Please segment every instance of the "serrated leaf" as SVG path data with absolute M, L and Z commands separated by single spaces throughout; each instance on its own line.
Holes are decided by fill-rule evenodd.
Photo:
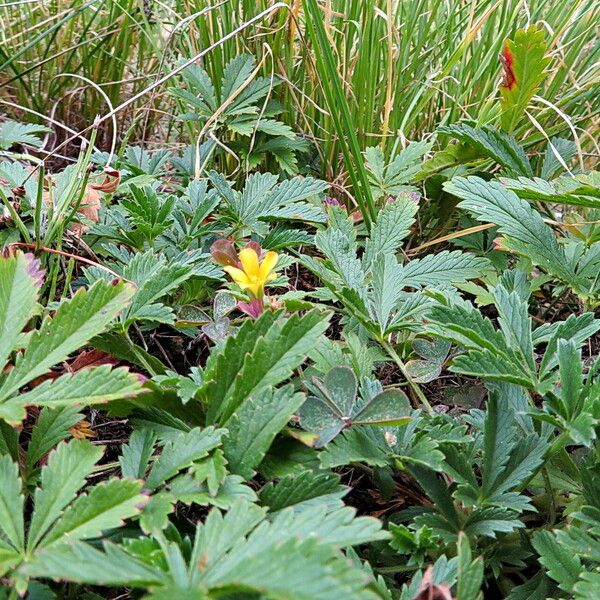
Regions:
M 42 457 L 62 440 L 67 438 L 70 434 L 69 429 L 83 419 L 78 407 L 71 406 L 62 408 L 53 409 L 45 408 L 41 410 L 35 425 L 32 431 L 31 438 L 27 447 L 27 454 L 26 461 L 27 469 L 31 470 Z
M 22 485 L 18 475 L 18 467 L 8 455 L 2 455 L 0 459 L 0 530 L 5 538 L 10 544 L 15 551 L 22 551 L 24 544 L 24 528 L 23 517 L 24 497 L 21 490 Z M 4 549 L 0 546 L 0 566 L 2 562 L 3 549 L 8 554 L 12 554 L 12 550 L 9 548 Z
M 122 446 L 121 455 L 119 460 L 122 476 L 137 479 L 143 478 L 151 457 L 154 450 L 154 444 L 157 438 L 155 432 L 149 429 L 135 429 L 132 433 L 128 443 Z
M 365 247 L 363 263 L 368 271 L 376 256 L 380 253 L 385 255 L 395 253 L 403 239 L 410 233 L 410 229 L 414 222 L 416 213 L 419 205 L 407 195 L 400 195 L 395 201 L 387 203 L 377 215 L 377 219 L 371 228 Z
M 164 530 L 167 526 L 169 522 L 168 515 L 174 511 L 175 507 L 176 498 L 173 494 L 166 492 L 161 492 L 152 496 L 143 508 L 140 518 L 140 525 L 143 531 L 149 534 L 155 532 Z
M 67 373 L 53 380 L 49 380 L 44 382 L 30 391 L 22 394 L 18 397 L 18 401 L 24 405 L 38 405 L 52 407 L 105 403 L 120 398 L 134 396 L 142 391 L 142 384 L 137 376 L 124 367 L 114 369 L 109 365 L 102 365 L 88 369 L 83 369 L 74 373 Z
M 480 351 L 472 350 L 467 354 L 456 357 L 452 362 L 450 370 L 454 372 L 481 378 L 486 380 L 518 384 L 531 389 L 535 388 L 536 383 L 528 373 L 524 371 L 522 367 L 518 362 L 512 361 L 508 361 L 498 353 L 485 349 Z
M 270 483 L 260 491 L 260 503 L 267 506 L 272 513 L 289 506 L 294 506 L 296 510 L 300 509 L 299 505 L 311 505 L 320 501 L 327 502 L 333 497 L 340 499 L 349 489 L 340 484 L 340 479 L 338 475 L 325 472 L 304 471 L 296 475 L 288 475 L 275 484 Z
M 91 488 L 88 494 L 80 495 L 63 514 L 60 519 L 48 532 L 41 542 L 39 546 L 45 548 L 58 544 L 97 537 L 104 531 L 121 526 L 125 520 L 138 514 L 149 498 L 141 493 L 142 487 L 142 481 L 112 479 L 107 482 L 103 482 Z
M 38 290 L 41 284 L 39 266 L 39 262 L 31 255 L 27 255 L 20 252 L 7 258 L 0 258 L 0 371 L 4 368 L 8 358 L 15 347 L 18 337 L 29 320 L 34 314 L 37 302 Z
M 238 371 L 234 371 L 220 361 L 217 366 L 227 370 L 227 378 L 220 379 L 219 383 L 210 382 L 204 390 L 207 406 L 207 422 L 225 422 L 245 399 L 259 393 L 261 389 L 279 384 L 292 374 L 293 370 L 303 363 L 308 352 L 327 328 L 330 315 L 316 311 L 310 311 L 303 316 L 293 315 L 289 319 L 265 320 L 265 325 L 270 325 L 261 338 L 256 335 L 262 328 L 259 324 L 255 335 L 244 333 L 242 345 L 248 348 L 249 353 L 242 357 L 243 363 Z M 228 358 L 230 351 L 239 352 L 243 347 L 237 347 L 234 339 L 226 348 L 223 360 Z M 206 378 L 210 375 L 207 369 Z
M 439 127 L 439 131 L 446 133 L 477 150 L 480 156 L 492 159 L 511 173 L 528 177 L 532 177 L 533 173 L 529 160 L 522 147 L 518 145 L 514 138 L 506 133 L 491 126 L 487 126 L 475 128 L 465 124 L 452 125 Z
M 29 530 L 27 545 L 31 551 L 35 548 L 57 518 L 61 515 L 63 510 L 73 499 L 78 491 L 84 486 L 86 477 L 103 454 L 103 448 L 94 446 L 85 440 L 73 440 L 68 444 L 62 443 L 50 454 L 47 466 L 42 470 L 41 484 L 34 494 L 34 509 Z
M 104 551 L 98 550 L 84 542 L 75 542 L 47 549 L 42 549 L 24 569 L 25 573 L 31 576 L 64 579 L 71 581 L 95 583 L 101 585 L 124 586 L 152 586 L 169 583 L 169 577 L 163 570 L 132 555 L 118 545 L 104 542 Z
M 354 428 L 345 430 L 335 441 L 328 445 L 326 449 L 319 453 L 320 466 L 325 469 L 332 468 L 349 464 L 353 462 L 362 462 L 368 465 L 381 467 L 387 465 L 390 460 L 387 453 L 385 452 L 358 428 Z
M 220 445 L 222 436 L 227 432 L 223 429 L 216 429 L 212 426 L 204 429 L 196 428 L 186 433 L 181 433 L 165 445 L 160 456 L 153 464 L 146 481 L 146 487 L 152 490 L 173 477 L 180 471 L 190 466 L 196 461 L 206 456 L 212 450 Z
M 582 566 L 578 556 L 573 554 L 569 549 L 558 543 L 555 537 L 549 531 L 538 531 L 533 534 L 532 544 L 540 556 L 539 560 L 546 567 L 548 576 L 558 582 L 560 588 L 566 592 L 571 593 L 575 584 L 579 578 Z
M 501 183 L 509 189 L 514 191 L 519 197 L 527 200 L 592 208 L 600 208 L 600 199 L 598 189 L 591 186 L 582 185 L 578 180 L 569 176 L 559 178 L 553 181 L 547 181 L 538 177 L 500 178 Z
M 222 446 L 229 464 L 229 470 L 247 479 L 253 476 L 255 468 L 259 465 L 277 433 L 285 426 L 293 414 L 303 402 L 304 398 L 303 394 L 295 393 L 290 385 L 276 390 L 267 389 L 254 397 L 247 398 L 225 423 L 229 433 Z
M 488 259 L 457 251 L 443 251 L 436 254 L 430 254 L 421 259 L 415 259 L 403 265 L 399 273 L 400 280 L 399 284 L 403 287 L 412 287 L 418 289 L 425 286 L 433 286 L 443 284 L 461 283 L 469 279 L 478 278 L 490 265 Z
M 16 144 L 26 144 L 38 148 L 43 144 L 39 137 L 39 134 L 50 132 L 49 128 L 43 125 L 27 123 L 21 123 L 13 121 L 5 121 L 0 126 L 0 150 L 7 150 Z
M 572 271 L 564 251 L 560 246 L 552 229 L 544 223 L 539 213 L 526 201 L 521 199 L 513 192 L 506 189 L 496 182 L 488 181 L 472 176 L 467 178 L 456 177 L 443 185 L 446 191 L 462 199 L 459 206 L 474 213 L 479 221 L 494 223 L 499 227 L 499 232 L 508 235 L 510 248 L 528 256 L 533 262 L 564 281 L 570 282 L 573 278 Z
M 211 491 L 206 481 L 199 481 L 190 476 L 182 476 L 175 479 L 170 486 L 171 491 L 178 501 L 188 504 L 196 504 L 204 506 L 212 505 L 224 509 L 228 509 L 236 502 L 240 500 L 245 500 L 251 502 L 256 501 L 257 498 L 255 493 L 249 486 L 244 484 L 244 479 L 238 475 L 227 475 L 214 491 Z
M 391 158 L 390 162 L 386 164 L 382 149 L 378 146 L 369 147 L 364 151 L 369 182 L 374 200 L 388 195 L 394 196 L 401 193 L 407 189 L 406 183 L 411 182 L 421 167 L 422 157 L 431 149 L 432 143 L 424 140 L 417 142 L 410 143 L 407 147 Z
M 511 133 L 519 123 L 532 97 L 538 90 L 546 74 L 546 70 L 552 59 L 546 56 L 547 46 L 544 40 L 546 31 L 534 24 L 526 30 L 518 29 L 513 40 L 507 39 L 503 50 L 504 78 L 500 87 L 502 112 L 501 117 L 502 128 Z
M 70 300 L 61 303 L 53 317 L 46 317 L 38 330 L 33 333 L 25 352 L 18 357 L 13 368 L 0 387 L 0 398 L 6 400 L 21 387 L 43 374 L 52 366 L 61 361 L 88 341 L 92 337 L 101 333 L 126 305 L 133 292 L 132 287 L 121 282 L 113 286 L 103 281 L 98 281 L 87 290 L 80 288 Z

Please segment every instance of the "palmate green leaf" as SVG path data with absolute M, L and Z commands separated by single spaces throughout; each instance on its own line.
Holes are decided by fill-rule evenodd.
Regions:
M 340 483 L 340 477 L 336 474 L 325 472 L 304 471 L 296 475 L 288 475 L 275 484 L 270 483 L 261 490 L 259 495 L 261 504 L 268 506 L 271 512 L 275 512 L 289 506 L 294 506 L 295 510 L 299 510 L 299 505 L 307 506 L 322 502 L 329 502 L 334 498 L 338 500 L 348 492 L 348 488 Z
M 27 447 L 26 466 L 29 471 L 34 467 L 43 456 L 60 442 L 71 435 L 69 429 L 82 420 L 83 416 L 79 411 L 79 407 L 73 406 L 53 409 L 43 408 L 40 412 Z
M 152 490 L 173 477 L 180 471 L 190 466 L 196 461 L 208 455 L 209 452 L 221 444 L 221 439 L 227 430 L 208 427 L 204 429 L 196 428 L 186 433 L 180 434 L 165 445 L 160 456 L 153 464 L 146 481 L 146 487 Z
M 531 165 L 522 147 L 516 142 L 514 138 L 506 133 L 491 126 L 487 126 L 475 128 L 465 124 L 454 124 L 456 125 L 443 126 L 438 129 L 441 133 L 446 133 L 477 150 L 480 156 L 492 159 L 511 173 L 528 177 L 533 175 Z
M 432 307 L 429 315 L 432 325 L 428 327 L 428 331 L 434 335 L 450 341 L 471 350 L 486 349 L 498 353 L 505 359 L 509 360 L 509 350 L 502 334 L 494 327 L 493 323 L 472 305 L 465 303 L 445 306 L 440 304 Z
M 420 288 L 426 286 L 433 286 L 443 284 L 461 283 L 469 279 L 480 277 L 485 270 L 490 266 L 488 259 L 457 251 L 443 251 L 436 254 L 430 254 L 421 259 L 414 259 L 402 266 L 399 275 L 400 279 L 399 286 L 404 287 Z
M 142 384 L 137 376 L 124 367 L 112 368 L 109 364 L 65 374 L 53 380 L 48 380 L 28 392 L 21 394 L 17 400 L 24 406 L 33 404 L 51 407 L 105 403 L 115 399 L 133 396 L 142 391 Z
M 47 465 L 42 471 L 40 487 L 36 489 L 34 496 L 34 509 L 28 534 L 27 546 L 30 551 L 35 548 L 51 526 L 61 515 L 65 507 L 72 501 L 79 490 L 84 486 L 86 477 L 103 454 L 103 448 L 94 446 L 85 440 L 73 440 L 68 444 L 62 443 L 50 454 Z
M 368 147 L 364 152 L 368 177 L 372 194 L 375 200 L 385 196 L 394 196 L 400 194 L 407 189 L 415 189 L 405 184 L 412 180 L 421 167 L 422 157 L 432 148 L 432 143 L 424 140 L 419 142 L 413 142 L 394 156 L 387 165 L 381 147 L 377 146 Z
M 28 123 L 21 123 L 13 121 L 5 121 L 0 126 L 0 150 L 7 150 L 16 144 L 26 144 L 38 148 L 43 144 L 39 136 L 52 130 L 43 125 Z
M 559 543 L 554 535 L 547 531 L 538 531 L 533 534 L 532 543 L 534 547 L 539 554 L 539 559 L 546 569 L 548 576 L 558 582 L 560 588 L 569 594 L 572 593 L 574 586 L 578 580 L 582 569 L 582 565 L 579 557 L 568 548 Z
M 41 284 L 39 261 L 32 256 L 19 252 L 7 258 L 0 258 L 0 372 L 4 367 L 15 346 L 18 338 L 26 324 L 33 315 L 36 310 L 38 290 Z
M 502 112 L 501 117 L 502 128 L 510 133 L 519 123 L 532 97 L 538 90 L 546 74 L 546 69 L 551 61 L 551 57 L 546 57 L 547 45 L 544 40 L 545 32 L 543 28 L 533 25 L 526 30 L 518 29 L 513 40 L 507 39 L 502 54 L 504 66 L 504 78 L 500 87 Z
M 348 235 L 344 229 L 336 227 L 330 227 L 326 230 L 317 232 L 315 239 L 315 245 L 325 256 L 343 285 L 356 293 L 361 299 L 365 299 L 365 274 L 362 263 L 356 256 L 356 246 L 354 238 Z
M 122 446 L 121 454 L 119 461 L 123 477 L 129 477 L 135 479 L 139 479 L 143 478 L 154 450 L 154 445 L 157 438 L 156 433 L 150 429 L 139 428 L 133 430 L 128 443 Z
M 334 597 L 346 597 L 361 600 L 374 600 L 378 597 L 367 588 L 372 578 L 341 554 L 340 548 L 388 538 L 377 520 L 370 517 L 355 518 L 354 510 L 346 507 L 330 510 L 322 506 L 310 507 L 299 513 L 290 508 L 278 512 L 271 522 L 265 520 L 266 510 L 246 501 L 236 501 L 227 513 L 212 509 L 203 523 L 197 526 L 193 547 L 182 553 L 182 547 L 163 539 L 160 547 L 148 538 L 127 541 L 124 546 L 104 542 L 104 552 L 81 542 L 62 544 L 50 549 L 42 549 L 24 569 L 27 575 L 106 585 L 119 585 L 131 587 L 151 587 L 154 594 L 162 595 L 165 590 L 176 591 L 178 597 L 190 597 L 189 592 L 196 592 L 193 598 L 239 592 L 246 594 L 252 592 L 283 600 L 324 600 Z
M 307 200 L 312 197 L 317 197 L 328 187 L 328 183 L 308 177 L 294 177 L 277 184 L 278 176 L 268 173 L 257 173 L 250 175 L 246 181 L 244 189 L 240 192 L 233 190 L 223 176 L 215 172 L 210 172 L 209 177 L 214 187 L 227 204 L 231 218 L 238 224 L 244 224 L 265 236 L 268 230 L 264 221 L 273 220 L 296 220 L 314 222 L 326 222 L 326 214 L 319 205 L 310 204 Z
M 120 320 L 126 328 L 137 319 L 171 323 L 174 318 L 169 309 L 155 302 L 178 287 L 193 275 L 193 265 L 175 261 L 169 262 L 163 257 L 159 257 L 151 251 L 135 254 L 123 271 L 124 276 L 139 285 L 129 307 L 123 313 Z
M 256 501 L 257 497 L 252 488 L 244 484 L 244 479 L 238 475 L 228 475 L 218 484 L 214 490 L 209 489 L 208 481 L 199 481 L 192 476 L 184 475 L 173 480 L 169 488 L 174 497 L 179 501 L 188 504 L 195 504 L 203 506 L 215 506 L 222 509 L 228 509 L 238 500 Z
M 525 371 L 520 363 L 515 360 L 508 360 L 500 354 L 485 348 L 484 350 L 472 350 L 467 354 L 456 357 L 452 362 L 450 370 L 454 372 L 475 377 L 479 377 L 485 380 L 501 382 L 513 383 L 524 386 L 530 389 L 535 388 L 536 382 L 529 373 Z
M 138 515 L 148 500 L 148 496 L 141 493 L 142 481 L 112 479 L 101 483 L 91 488 L 88 494 L 81 495 L 65 510 L 60 519 L 48 532 L 41 542 L 39 546 L 45 548 L 72 541 L 98 537 L 104 531 L 121 526 L 125 519 Z
M 591 208 L 600 208 L 600 189 L 587 185 L 572 177 L 560 177 L 552 182 L 536 177 L 529 178 L 519 177 L 514 179 L 508 178 L 500 178 L 501 183 L 507 188 L 513 191 L 521 198 L 529 200 Z
M 47 316 L 43 321 L 40 329 L 33 333 L 25 352 L 16 359 L 14 367 L 0 386 L 0 400 L 6 400 L 20 388 L 46 372 L 50 367 L 61 361 L 88 341 L 92 337 L 101 333 L 126 305 L 133 292 L 133 288 L 129 285 L 120 282 L 114 285 L 99 280 L 87 290 L 80 288 L 70 300 L 62 302 L 53 317 Z
M 390 454 L 384 450 L 377 444 L 359 427 L 355 427 L 345 431 L 332 443 L 327 446 L 323 451 L 319 453 L 319 459 L 322 468 L 327 469 L 350 464 L 354 462 L 360 462 L 368 465 L 381 467 L 387 465 L 391 460 Z
M 5 549 L 0 545 L 0 572 L 2 572 L 3 554 L 11 555 L 13 551 L 19 552 L 23 550 L 24 544 L 24 528 L 23 517 L 24 497 L 21 490 L 22 485 L 18 475 L 18 465 L 14 463 L 9 455 L 1 455 L 0 460 L 0 531 L 4 534 L 0 538 L 0 544 L 5 540 L 9 543 L 9 547 Z
M 479 600 L 482 598 L 481 587 L 483 582 L 484 568 L 484 562 L 482 557 L 474 558 L 473 560 L 468 538 L 463 534 L 459 534 L 457 548 L 458 567 L 457 580 L 456 600 Z
M 229 339 L 224 351 L 212 366 L 210 372 L 207 364 L 205 376 L 209 383 L 200 392 L 207 405 L 207 422 L 225 422 L 246 398 L 257 395 L 262 389 L 279 384 L 290 376 L 294 370 L 304 362 L 307 354 L 327 328 L 330 314 L 313 310 L 303 316 L 293 315 L 287 319 L 272 317 L 261 317 L 254 328 L 248 328 L 233 338 Z M 234 361 L 239 368 L 226 363 L 232 354 L 243 355 Z M 239 336 L 240 344 L 236 343 Z
M 556 175 L 564 170 L 563 163 L 568 165 L 572 159 L 577 155 L 577 146 L 573 140 L 557 137 L 553 137 L 546 148 L 540 174 L 542 180 L 552 180 Z M 562 163 L 556 155 L 556 154 L 562 159 Z
M 572 283 L 573 277 L 572 269 L 563 249 L 559 245 L 553 230 L 544 223 L 540 215 L 527 201 L 520 198 L 513 192 L 505 188 L 498 183 L 471 176 L 466 178 L 456 177 L 443 185 L 446 191 L 462 199 L 459 206 L 473 213 L 479 221 L 494 223 L 499 227 L 499 232 L 509 236 L 508 247 L 529 257 L 533 262 L 561 280 Z
M 294 393 L 292 386 L 288 385 L 276 390 L 268 387 L 254 396 L 246 398 L 226 422 L 225 426 L 229 432 L 223 443 L 223 447 L 230 471 L 249 480 L 254 474 L 254 469 L 259 465 L 277 433 L 285 426 L 304 400 L 304 395 L 300 393 Z
M 32 577 L 47 577 L 85 583 L 95 583 L 100 585 L 145 587 L 171 583 L 167 573 L 154 565 L 128 552 L 123 548 L 115 544 L 104 542 L 104 552 L 97 549 L 84 542 L 79 541 L 40 550 L 35 556 L 30 563 L 23 568 L 23 572 Z
M 278 512 L 271 523 L 262 522 L 243 543 L 236 544 L 227 555 L 206 569 L 199 579 L 208 587 L 224 587 L 233 576 L 239 584 L 244 582 L 251 587 L 269 593 L 269 588 L 275 590 L 282 586 L 275 596 L 279 598 L 327 598 L 347 592 L 349 597 L 363 598 L 359 591 L 368 581 L 363 572 L 359 578 L 357 570 L 348 571 L 348 563 L 344 570 L 337 564 L 337 556 L 334 549 L 389 537 L 387 533 L 380 531 L 380 523 L 375 519 L 368 517 L 354 518 L 354 510 L 348 507 L 328 511 L 325 507 L 315 506 L 298 513 L 289 508 Z M 275 557 L 278 553 L 296 566 L 293 577 L 290 570 L 278 568 Z M 312 585 L 295 577 L 304 570 L 320 577 L 320 581 Z M 317 565 L 320 561 L 322 566 L 321 573 L 317 574 Z M 253 555 L 253 561 L 244 560 L 247 555 Z

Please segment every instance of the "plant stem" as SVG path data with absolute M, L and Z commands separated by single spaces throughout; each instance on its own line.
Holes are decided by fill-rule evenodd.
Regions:
M 422 408 L 429 414 L 433 414 L 433 410 L 420 387 L 412 378 L 408 372 L 405 365 L 391 344 L 386 339 L 379 339 L 379 341 L 396 364 L 421 404 Z

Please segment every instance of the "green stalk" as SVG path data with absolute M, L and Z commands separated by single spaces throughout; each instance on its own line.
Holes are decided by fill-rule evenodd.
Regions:
M 367 228 L 376 217 L 376 212 L 362 155 L 346 98 L 343 92 L 338 72 L 338 68 L 326 34 L 321 13 L 317 4 L 317 0 L 303 0 L 306 16 L 306 27 L 315 50 L 316 66 L 320 78 L 323 91 L 326 97 L 328 108 L 334 123 L 334 128 L 338 138 L 352 185 L 354 194 Z
M 382 345 L 388 354 L 396 364 L 422 406 L 429 415 L 433 414 L 433 410 L 431 405 L 428 401 L 420 387 L 412 378 L 406 368 L 405 364 L 390 343 L 384 339 L 379 339 L 380 344 Z

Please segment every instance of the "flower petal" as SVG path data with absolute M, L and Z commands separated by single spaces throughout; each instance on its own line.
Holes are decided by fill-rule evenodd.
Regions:
M 224 269 L 230 276 L 238 285 L 243 284 L 248 284 L 250 281 L 248 277 L 245 272 L 238 268 L 231 266 L 225 266 Z
M 259 298 L 263 296 L 263 287 L 262 283 L 258 282 L 260 283 L 252 283 L 245 286 L 245 290 L 246 288 L 254 297 Z
M 256 277 L 259 275 L 259 260 L 258 256 L 256 252 L 253 248 L 243 248 L 239 253 L 239 258 L 245 272 L 249 278 Z
M 278 261 L 278 254 L 273 251 L 269 251 L 265 254 L 260 266 L 259 273 L 261 279 L 266 279 L 271 272 L 275 267 Z

